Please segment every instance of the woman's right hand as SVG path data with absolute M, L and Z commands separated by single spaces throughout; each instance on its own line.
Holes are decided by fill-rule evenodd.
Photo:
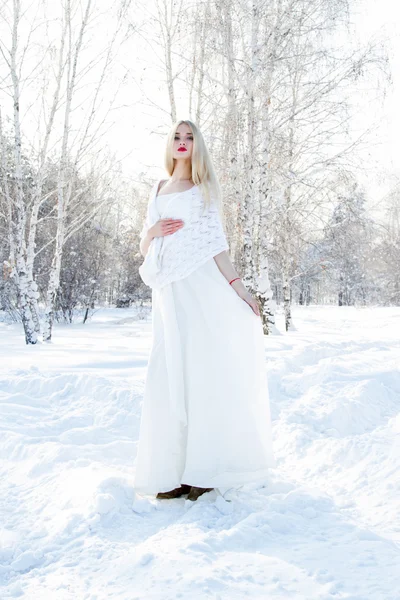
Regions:
M 158 221 L 149 229 L 148 233 L 153 237 L 159 237 L 169 235 L 174 233 L 183 227 L 184 221 L 181 219 L 165 218 Z

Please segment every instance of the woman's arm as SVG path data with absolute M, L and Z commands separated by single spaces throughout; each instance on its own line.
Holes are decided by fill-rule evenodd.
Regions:
M 228 252 L 226 250 L 222 252 L 213 257 L 219 269 L 224 276 L 228 282 L 235 278 L 240 277 L 233 265 L 230 259 Z M 239 279 L 235 281 L 230 285 L 235 289 L 236 292 L 240 291 L 247 291 L 241 279 Z
M 152 240 L 153 240 L 154 236 L 149 230 L 147 233 L 140 242 L 140 252 L 144 258 L 146 255 L 148 250 Z
M 139 249 L 142 256 L 145 257 L 147 253 L 152 240 L 158 235 L 154 230 L 154 228 L 149 228 L 148 218 L 148 214 L 146 214 L 140 235 L 140 240 Z M 167 180 L 161 180 L 155 183 L 151 191 L 150 196 L 150 202 L 154 193 L 157 195 L 160 190 L 160 185 L 164 183 Z M 154 190 L 157 188 L 157 191 Z
M 156 237 L 165 236 L 171 235 L 183 227 L 184 223 L 183 219 L 168 218 L 164 218 L 159 220 L 151 227 L 147 231 L 147 232 L 141 240 L 139 246 L 141 254 L 145 257 L 147 253 L 152 240 Z
M 226 279 L 229 282 L 237 277 L 240 277 L 233 265 L 226 250 L 214 256 L 214 259 L 219 269 Z M 237 279 L 236 281 L 232 282 L 231 286 L 239 296 L 241 298 L 249 304 L 257 316 L 260 316 L 259 307 L 257 302 L 247 290 L 241 279 Z

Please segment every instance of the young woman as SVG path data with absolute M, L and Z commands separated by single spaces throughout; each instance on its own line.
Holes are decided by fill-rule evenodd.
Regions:
M 145 259 L 139 270 L 143 281 L 152 287 L 152 316 L 153 338 L 147 370 L 136 465 L 134 487 L 138 492 L 156 494 L 158 498 L 175 498 L 188 494 L 188 499 L 195 500 L 202 494 L 213 489 L 224 490 L 265 478 L 268 468 L 275 466 L 271 440 L 271 426 L 267 382 L 265 372 L 263 330 L 257 302 L 247 290 L 229 258 L 229 248 L 224 230 L 219 185 L 201 133 L 192 121 L 180 120 L 173 125 L 167 139 L 165 165 L 170 179 L 157 181 L 151 191 L 147 214 L 141 233 L 140 250 Z

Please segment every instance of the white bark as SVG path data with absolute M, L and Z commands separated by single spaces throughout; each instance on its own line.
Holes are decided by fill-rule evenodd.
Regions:
M 261 105 L 261 148 L 260 155 L 258 225 L 258 240 L 257 249 L 258 253 L 256 262 L 258 275 L 256 281 L 256 294 L 260 303 L 264 333 L 268 335 L 275 326 L 275 317 L 274 313 L 275 303 L 272 299 L 272 291 L 270 286 L 267 250 L 268 226 L 268 216 L 269 196 L 274 192 L 274 183 L 270 165 L 272 153 L 271 148 L 272 137 L 271 110 L 272 84 L 276 66 L 277 56 L 281 46 L 279 39 L 281 32 L 283 13 L 282 0 L 277 0 L 271 4 L 271 13 L 265 19 L 265 27 L 269 32 L 268 41 L 263 53 L 265 65 L 262 90 L 264 99 Z
M 256 183 L 257 174 L 256 165 L 256 155 L 258 127 L 258 118 L 255 108 L 256 80 L 260 66 L 259 57 L 258 35 L 260 14 L 259 4 L 261 0 L 253 0 L 251 10 L 250 54 L 247 81 L 247 144 L 245 160 L 246 173 L 244 175 L 247 183 L 242 204 L 240 218 L 243 237 L 242 268 L 242 278 L 245 285 L 253 292 L 256 286 L 255 282 L 256 278 L 254 246 L 256 219 L 256 211 L 258 196 L 258 187 Z
M 37 229 L 39 220 L 38 219 L 39 210 L 43 201 L 43 187 L 45 179 L 45 167 L 48 154 L 48 150 L 50 138 L 53 128 L 55 118 L 59 104 L 62 78 L 64 70 L 64 49 L 65 45 L 67 21 L 64 18 L 61 35 L 58 64 L 55 76 L 55 87 L 42 145 L 39 154 L 39 162 L 38 166 L 36 188 L 31 210 L 29 226 L 27 250 L 27 266 L 30 291 L 30 297 L 32 298 L 33 314 L 38 316 L 35 320 L 35 329 L 38 335 L 40 335 L 40 330 L 39 311 L 37 303 L 37 286 L 34 280 L 34 266 Z
M 182 23 L 182 18 L 184 14 L 182 0 L 177 5 L 166 0 L 157 0 L 158 20 L 162 43 L 162 49 L 164 53 L 164 66 L 166 78 L 167 89 L 169 101 L 171 122 L 177 121 L 177 112 L 174 83 L 177 76 L 174 72 L 174 64 L 173 55 L 176 36 Z
M 12 83 L 13 111 L 14 141 L 14 201 L 10 193 L 7 204 L 11 207 L 9 226 L 11 228 L 10 247 L 14 260 L 12 273 L 17 289 L 18 303 L 24 329 L 26 344 L 37 344 L 38 337 L 35 325 L 38 321 L 37 307 L 36 303 L 37 293 L 32 284 L 27 263 L 27 252 L 25 234 L 27 219 L 23 185 L 23 175 L 21 149 L 22 142 L 21 137 L 20 98 L 20 84 L 18 70 L 18 28 L 20 23 L 21 11 L 20 0 L 13 0 L 13 18 L 12 41 L 10 56 L 10 72 Z
M 68 181 L 68 157 L 72 101 L 75 89 L 78 62 L 86 28 L 89 20 L 91 5 L 91 0 L 87 0 L 86 6 L 74 52 L 72 34 L 71 1 L 66 0 L 65 7 L 65 21 L 67 25 L 68 45 L 67 90 L 64 115 L 64 123 L 58 180 L 57 199 L 57 229 L 54 253 L 46 296 L 46 304 L 43 331 L 43 339 L 47 342 L 51 340 L 54 317 L 54 311 L 57 291 L 59 287 L 62 253 L 66 230 L 66 217 L 68 205 L 71 195 L 71 181 Z

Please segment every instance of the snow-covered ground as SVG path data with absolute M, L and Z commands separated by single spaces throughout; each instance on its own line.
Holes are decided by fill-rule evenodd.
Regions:
M 400 309 L 393 308 L 301 307 L 293 309 L 296 330 L 264 339 L 274 428 L 274 446 L 278 464 L 268 480 L 226 494 L 226 500 L 212 491 L 193 503 L 183 498 L 167 501 L 135 497 L 132 478 L 147 360 L 151 342 L 151 319 L 138 320 L 134 310 L 101 310 L 86 325 L 56 326 L 53 344 L 26 348 L 20 326 L 0 324 L 0 454 L 1 458 L 0 503 L 0 599 L 19 597 L 29 600 L 173 600 L 177 599 L 354 600 L 400 600 Z

